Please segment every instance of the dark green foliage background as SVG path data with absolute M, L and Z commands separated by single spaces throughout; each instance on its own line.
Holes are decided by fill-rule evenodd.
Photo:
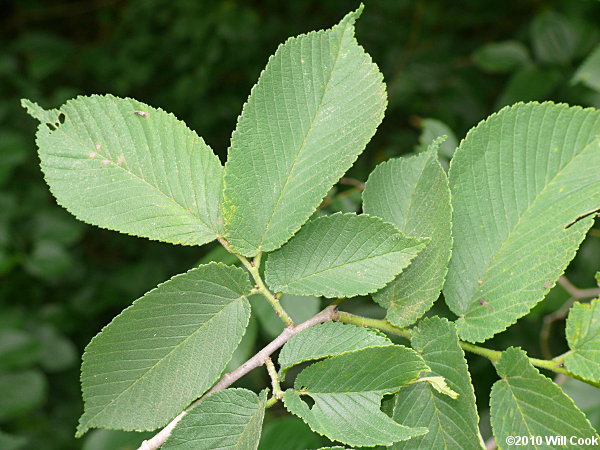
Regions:
M 31 98 L 45 107 L 54 107 L 79 94 L 106 93 L 132 97 L 174 113 L 200 134 L 224 161 L 230 135 L 246 97 L 269 57 L 288 36 L 331 26 L 358 4 L 341 0 L 284 2 L 277 0 L 252 1 L 90 0 L 69 1 L 18 0 L 1 2 L 0 35 L 0 430 L 13 436 L 0 436 L 0 448 L 99 449 L 124 448 L 133 437 L 117 433 L 93 432 L 80 441 L 72 437 L 82 405 L 78 379 L 80 354 L 90 338 L 133 300 L 163 280 L 194 265 L 216 246 L 197 248 L 175 247 L 122 235 L 81 224 L 56 205 L 44 183 L 35 154 L 34 123 L 19 106 L 20 97 Z M 459 138 L 472 126 L 505 103 L 521 100 L 551 100 L 600 107 L 600 93 L 569 81 L 575 69 L 600 39 L 600 3 L 589 0 L 564 1 L 514 0 L 505 2 L 369 0 L 357 28 L 358 38 L 382 70 L 388 86 L 389 104 L 384 124 L 349 175 L 363 181 L 379 161 L 413 151 L 419 142 L 421 118 L 436 118 L 446 123 Z M 569 296 L 559 286 L 525 319 L 489 343 L 495 349 L 519 344 L 535 357 L 540 357 L 539 332 L 544 316 L 561 306 Z M 562 16 L 576 45 L 565 61 L 552 63 L 532 50 L 532 24 L 550 11 Z M 472 54 L 485 43 L 517 39 L 529 49 L 532 61 L 526 70 L 489 74 L 475 63 Z M 293 418 L 281 420 L 282 409 L 269 410 L 261 448 L 317 448 L 322 440 Z M 596 224 L 567 274 L 578 287 L 594 287 L 593 273 L 600 268 L 600 228 Z M 489 437 L 487 396 L 495 375 L 489 361 L 475 357 L 470 360 L 485 436 Z M 327 198 L 324 211 L 357 210 L 360 196 L 356 189 L 342 187 Z M 565 350 L 563 323 L 558 322 L 550 342 L 554 355 Z M 347 308 L 376 316 L 382 313 L 366 300 L 353 300 Z M 256 389 L 268 380 L 260 369 L 245 378 L 241 384 Z M 250 332 L 247 348 L 261 347 L 270 334 Z M 567 40 L 545 41 L 551 54 L 564 52 Z M 595 426 L 600 423 L 600 403 L 585 405 Z M 208 259 L 227 259 L 218 251 Z M 449 314 L 439 305 L 436 314 Z

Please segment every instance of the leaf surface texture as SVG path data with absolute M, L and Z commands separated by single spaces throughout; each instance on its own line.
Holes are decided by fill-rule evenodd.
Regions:
M 518 348 L 510 348 L 504 352 L 495 368 L 502 379 L 496 382 L 492 388 L 490 405 L 491 411 L 491 422 L 498 447 L 503 450 L 515 447 L 506 444 L 506 437 L 511 436 L 562 436 L 584 438 L 590 438 L 597 435 L 585 416 L 559 387 L 530 364 L 525 353 Z M 544 439 L 541 446 L 535 443 L 520 447 L 531 449 L 564 448 L 564 445 L 549 445 Z M 592 448 L 588 446 L 569 445 L 570 448 Z
M 267 391 L 265 390 L 258 395 L 249 390 L 232 388 L 221 391 L 211 395 L 204 399 L 187 413 L 177 425 L 162 448 L 166 450 L 211 450 L 220 449 L 255 450 L 258 446 L 261 434 L 264 415 Z
M 460 347 L 455 326 L 446 320 L 435 317 L 420 322 L 412 332 L 411 342 L 414 348 L 423 358 L 432 371 L 428 376 L 439 376 L 444 378 L 448 386 L 459 395 L 455 400 L 437 391 L 427 383 L 417 383 L 402 389 L 396 396 L 392 417 L 398 422 L 410 427 L 424 427 L 430 430 L 427 434 L 408 441 L 394 444 L 393 449 L 436 449 L 441 448 L 482 449 L 483 443 L 479 433 L 477 411 L 474 392 L 463 350 Z
M 458 315 L 459 335 L 464 339 L 475 342 L 482 341 L 505 329 L 525 314 L 543 298 L 574 256 L 579 245 L 593 222 L 592 212 L 600 208 L 600 111 L 549 103 L 527 103 L 506 108 L 491 116 L 469 132 L 457 151 L 451 165 L 449 175 L 452 194 L 454 247 L 444 290 L 445 299 L 451 310 Z
M 200 245 L 214 240 L 220 231 L 219 202 L 223 170 L 220 161 L 204 141 L 173 115 L 128 98 L 92 95 L 67 101 L 59 110 L 45 111 L 30 101 L 22 101 L 29 113 L 41 121 L 36 138 L 43 172 L 51 191 L 59 203 L 80 220 L 101 227 L 133 235 L 176 244 Z M 64 123 L 57 122 L 60 116 L 64 116 Z
M 377 216 L 396 225 L 405 235 L 432 239 L 425 248 L 406 269 L 389 284 L 373 295 L 373 299 L 387 310 L 387 320 L 399 327 L 410 325 L 430 308 L 441 292 L 448 268 L 452 245 L 451 226 L 452 214 L 447 175 L 437 159 L 437 145 L 433 145 L 431 149 L 415 156 L 390 160 L 377 166 L 367 180 L 363 194 L 363 209 L 365 213 Z
M 344 354 L 313 364 L 300 373 L 295 380 L 294 389 L 286 390 L 284 397 L 284 404 L 289 411 L 299 416 L 316 432 L 324 435 L 333 440 L 353 446 L 391 445 L 395 441 L 406 440 L 426 433 L 427 428 L 410 428 L 397 423 L 379 409 L 383 395 L 397 392 L 401 387 L 412 382 L 424 371 L 429 370 L 422 359 L 411 349 L 396 345 L 392 346 L 368 348 Z M 301 397 L 308 394 L 315 402 L 311 408 Z
M 385 336 L 374 331 L 353 325 L 339 322 L 326 322 L 309 328 L 291 338 L 281 349 L 278 360 L 282 376 L 292 367 L 303 362 L 329 357 L 369 347 L 375 347 L 392 345 L 391 341 Z
M 565 360 L 565 364 L 568 370 L 588 380 L 600 382 L 600 299 L 596 299 L 591 302 L 586 304 L 580 303 L 575 303 L 571 309 L 567 320 L 566 333 L 568 343 L 571 350 Z
M 383 117 L 387 99 L 381 73 L 354 37 L 354 24 L 362 9 L 345 16 L 339 24 L 328 30 L 314 32 L 288 39 L 269 60 L 243 109 L 232 137 L 224 179 L 224 216 L 226 237 L 233 249 L 246 256 L 254 256 L 260 251 L 268 252 L 277 249 L 291 237 L 309 217 L 333 185 L 353 163 L 369 141 Z
M 92 426 L 128 430 L 152 430 L 163 425 L 211 387 L 221 374 L 242 338 L 250 316 L 250 306 L 246 297 L 252 289 L 247 273 L 242 269 L 212 262 L 176 276 L 144 295 L 121 313 L 90 342 L 83 357 L 81 381 L 85 406 L 78 430 L 79 436 Z
M 270 254 L 267 260 L 265 271 L 267 283 L 273 291 L 302 295 L 312 295 L 330 297 L 351 297 L 371 293 L 384 286 L 406 267 L 424 247 L 426 240 L 408 237 L 401 233 L 394 225 L 374 216 L 336 213 L 336 214 L 319 218 L 307 223 L 296 236 L 280 249 Z

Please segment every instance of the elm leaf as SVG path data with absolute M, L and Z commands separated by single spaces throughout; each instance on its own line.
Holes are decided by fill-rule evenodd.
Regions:
M 162 448 L 166 450 L 206 450 L 221 449 L 254 450 L 258 447 L 262 429 L 267 394 L 267 390 L 263 390 L 259 396 L 250 390 L 233 388 L 223 390 L 211 395 L 204 399 L 187 413 L 176 426 Z
M 221 228 L 218 216 L 222 174 L 222 164 L 205 142 L 172 115 L 132 99 L 93 95 L 69 100 L 58 110 L 45 111 L 35 104 L 26 100 L 22 102 L 30 114 L 41 122 L 36 137 L 42 169 L 51 191 L 59 203 L 80 220 L 101 227 L 133 235 L 176 244 L 201 245 L 215 239 Z M 59 116 L 64 116 L 64 123 L 59 122 Z
M 92 427 L 132 430 L 152 430 L 163 425 L 211 387 L 221 374 L 242 338 L 250 316 L 250 307 L 247 297 L 252 289 L 247 272 L 242 269 L 212 262 L 176 276 L 147 293 L 122 312 L 90 342 L 83 357 L 81 381 L 85 405 L 78 429 L 79 436 Z
M 365 213 L 374 215 L 394 224 L 406 235 L 432 239 L 425 248 L 404 271 L 389 284 L 373 295 L 373 299 L 387 310 L 387 320 L 396 326 L 403 327 L 411 324 L 427 311 L 439 296 L 444 283 L 452 248 L 452 214 L 447 176 L 437 157 L 437 145 L 433 145 L 428 151 L 409 157 L 394 159 L 378 165 L 368 178 L 363 195 L 363 209 Z
M 332 215 L 319 218 L 307 223 L 300 232 L 281 248 L 268 256 L 265 269 L 267 283 L 274 291 L 300 295 L 312 295 L 328 297 L 351 297 L 371 293 L 384 286 L 406 267 L 425 246 L 425 239 L 407 237 L 394 226 L 375 216 L 336 213 Z
M 453 399 L 446 392 L 441 393 L 433 386 L 422 383 L 416 383 L 400 390 L 395 399 L 392 417 L 399 422 L 407 426 L 429 428 L 429 433 L 406 442 L 396 443 L 392 448 L 396 450 L 405 449 L 457 448 L 466 449 L 482 449 L 483 441 L 479 433 L 477 410 L 473 388 L 463 350 L 460 347 L 455 325 L 437 316 L 420 322 L 412 332 L 411 342 L 413 347 L 423 358 L 432 371 L 427 377 L 441 377 L 452 391 L 459 395 Z
M 282 378 L 290 368 L 301 363 L 337 355 L 369 347 L 389 346 L 393 344 L 387 337 L 374 331 L 354 325 L 337 322 L 327 322 L 309 328 L 294 336 L 284 345 L 279 354 L 278 361 L 280 368 L 280 374 Z
M 247 257 L 277 249 L 291 237 L 310 216 L 333 185 L 348 170 L 374 134 L 383 117 L 387 98 L 381 73 L 354 37 L 354 23 L 362 12 L 362 7 L 345 16 L 339 24 L 328 30 L 313 32 L 288 39 L 269 60 L 243 109 L 232 137 L 224 178 L 224 227 L 226 238 L 233 249 Z
M 496 366 L 497 373 L 502 379 L 496 382 L 492 387 L 490 404 L 491 422 L 498 449 L 514 448 L 506 443 L 509 436 L 563 436 L 588 439 L 594 437 L 596 433 L 585 416 L 575 405 L 572 400 L 552 381 L 539 373 L 537 369 L 531 365 L 524 351 L 516 348 L 508 348 L 502 355 Z M 549 446 L 545 440 L 539 445 L 530 441 L 528 445 L 523 445 L 522 448 L 536 449 L 545 448 L 564 448 L 564 445 Z M 574 448 L 590 448 L 582 445 Z
M 449 173 L 452 194 L 454 246 L 444 291 L 446 301 L 451 310 L 460 317 L 457 324 L 461 338 L 474 342 L 486 340 L 514 323 L 543 298 L 568 265 L 593 222 L 593 212 L 600 208 L 600 122 L 600 111 L 592 108 L 585 109 L 548 103 L 519 104 L 506 108 L 491 116 L 469 132 L 456 151 Z
M 575 303 L 569 313 L 566 326 L 566 336 L 571 350 L 568 354 L 565 360 L 565 364 L 568 370 L 588 380 L 600 382 L 600 299 L 596 299 L 589 303 Z
M 285 407 L 294 414 L 300 417 L 316 432 L 324 435 L 333 440 L 353 446 L 391 445 L 392 443 L 422 435 L 428 432 L 426 428 L 412 428 L 397 423 L 380 410 L 383 395 L 398 392 L 402 387 L 415 381 L 421 373 L 429 369 L 419 355 L 412 350 L 401 346 L 393 345 L 382 347 L 373 347 L 347 353 L 315 363 L 302 371 L 295 380 L 294 389 L 288 389 L 284 396 Z M 311 407 L 301 398 L 309 395 L 315 403 Z

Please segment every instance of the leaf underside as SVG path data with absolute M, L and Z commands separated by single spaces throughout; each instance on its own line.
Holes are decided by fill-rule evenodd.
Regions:
M 600 138 L 600 111 L 545 103 L 527 103 L 506 108 L 486 120 L 470 131 L 459 147 L 452 162 L 449 175 L 452 194 L 454 247 L 444 290 L 445 299 L 451 310 L 461 317 L 457 321 L 460 336 L 469 341 L 480 342 L 507 328 L 542 299 L 563 272 L 593 222 L 592 212 L 600 208 Z
M 585 416 L 559 387 L 530 364 L 525 352 L 516 348 L 510 348 L 503 353 L 496 367 L 498 374 L 502 379 L 496 382 L 492 388 L 490 405 L 491 422 L 497 445 L 501 449 L 515 448 L 506 444 L 506 437 L 511 436 L 563 436 L 581 438 L 590 438 L 597 435 Z M 563 445 L 550 445 L 544 440 L 541 446 L 530 441 L 521 447 L 531 449 L 564 448 Z M 569 448 L 591 448 L 576 445 Z
M 243 336 L 250 314 L 250 307 L 246 297 L 252 289 L 247 273 L 242 269 L 212 262 L 176 276 L 146 294 L 121 313 L 90 342 L 83 357 L 81 381 L 85 406 L 78 430 L 79 436 L 92 426 L 128 430 L 152 430 L 165 424 L 209 388 L 221 374 Z
M 279 354 L 278 361 L 280 368 L 280 375 L 283 376 L 293 366 L 305 362 L 338 355 L 368 347 L 385 346 L 392 345 L 391 341 L 386 337 L 373 331 L 353 325 L 336 322 L 327 322 L 309 328 L 294 336 L 284 345 Z
M 310 221 L 301 229 L 299 233 L 281 248 L 268 256 L 265 271 L 267 283 L 273 291 L 302 295 L 314 295 L 328 297 L 351 297 L 371 293 L 384 286 L 406 267 L 425 246 L 424 240 L 405 236 L 393 225 L 373 216 L 337 213 Z
M 429 370 L 424 362 L 413 350 L 400 346 L 392 346 L 368 348 L 344 354 L 313 364 L 300 373 L 295 380 L 294 389 L 288 389 L 284 396 L 285 407 L 294 414 L 300 417 L 316 432 L 337 441 L 354 446 L 390 445 L 395 442 L 421 435 L 427 432 L 427 428 L 410 428 L 397 423 L 380 410 L 382 395 L 396 392 L 403 386 L 413 381 L 424 371 Z M 301 397 L 308 394 L 315 402 L 311 408 Z
M 354 24 L 362 8 L 345 17 L 339 24 L 328 30 L 313 32 L 290 39 L 280 46 L 267 64 L 244 107 L 231 141 L 224 177 L 224 198 L 223 213 L 226 238 L 234 250 L 246 256 L 254 256 L 260 251 L 268 252 L 277 249 L 291 237 L 309 217 L 333 185 L 353 163 L 369 141 L 383 117 L 387 99 L 381 73 L 354 37 Z
M 59 110 L 45 111 L 29 101 L 22 101 L 31 115 L 41 121 L 36 138 L 43 172 L 51 191 L 59 203 L 80 220 L 107 229 L 175 244 L 200 245 L 215 240 L 221 226 L 218 214 L 223 169 L 219 160 L 203 140 L 172 115 L 132 99 L 93 95 L 67 101 Z M 57 122 L 59 115 L 64 116 L 64 123 Z
M 454 399 L 439 393 L 426 383 L 420 383 L 401 389 L 396 396 L 392 417 L 398 422 L 411 427 L 424 427 L 430 430 L 427 434 L 404 442 L 397 443 L 391 448 L 395 450 L 406 449 L 434 449 L 441 448 L 482 449 L 483 443 L 478 430 L 478 418 L 474 392 L 463 351 L 459 345 L 457 333 L 454 325 L 446 320 L 436 317 L 421 321 L 413 331 L 411 339 L 412 346 L 423 358 L 432 371 L 431 375 L 443 377 L 450 388 L 459 395 Z
M 437 159 L 437 144 L 427 151 L 412 157 L 390 160 L 377 166 L 367 180 L 363 194 L 363 209 L 365 213 L 380 217 L 386 221 L 394 224 L 404 233 L 409 236 L 430 238 L 431 240 L 409 266 L 389 284 L 373 295 L 373 299 L 387 310 L 387 320 L 399 327 L 410 325 L 425 313 L 439 296 L 444 283 L 452 246 L 451 226 L 452 214 L 450 202 L 450 195 L 446 173 Z
M 258 395 L 249 390 L 232 388 L 221 391 L 207 397 L 189 411 L 175 427 L 168 439 L 161 448 L 165 450 L 207 450 L 222 449 L 255 450 L 258 446 L 261 434 L 267 394 L 266 389 Z
M 565 360 L 565 366 L 573 373 L 591 381 L 600 382 L 600 299 L 597 299 L 587 304 L 575 303 L 571 309 L 567 320 L 566 331 L 567 340 L 571 350 Z

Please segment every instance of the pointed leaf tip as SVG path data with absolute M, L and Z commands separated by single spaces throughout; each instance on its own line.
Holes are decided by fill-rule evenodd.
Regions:
M 56 109 L 45 110 L 36 103 L 31 101 L 28 99 L 21 99 L 21 105 L 26 111 L 30 116 L 38 120 L 44 124 L 50 124 L 57 128 L 61 124 L 59 119 L 61 112 Z
M 174 244 L 201 245 L 214 240 L 220 230 L 219 205 L 223 168 L 218 158 L 201 138 L 173 115 L 135 100 L 107 95 L 93 95 L 69 100 L 57 110 L 45 110 L 27 99 L 21 102 L 30 115 L 48 126 L 39 126 L 36 138 L 41 167 L 51 191 L 58 203 L 81 221 L 119 232 Z
M 363 7 L 345 16 L 338 24 L 327 30 L 315 31 L 288 39 L 269 60 L 243 109 L 232 137 L 224 176 L 223 205 L 224 234 L 232 249 L 246 256 L 255 256 L 259 251 L 269 252 L 277 249 L 290 239 L 310 217 L 330 189 L 351 166 L 373 136 L 383 117 L 388 102 L 382 75 L 370 57 L 354 38 L 354 24 Z M 257 165 L 251 161 L 263 161 Z

